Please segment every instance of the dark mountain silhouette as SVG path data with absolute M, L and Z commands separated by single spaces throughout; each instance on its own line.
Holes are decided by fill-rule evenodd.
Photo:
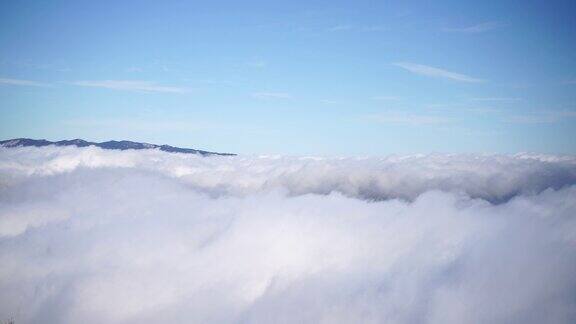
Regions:
M 0 147 L 27 147 L 29 146 L 40 147 L 52 145 L 57 146 L 75 146 L 80 147 L 95 146 L 103 149 L 118 150 L 127 150 L 132 149 L 136 150 L 149 149 L 158 149 L 162 151 L 174 153 L 199 154 L 205 156 L 214 155 L 232 156 L 236 154 L 226 153 L 219 153 L 193 149 L 175 147 L 167 145 L 161 145 L 128 141 L 111 141 L 96 143 L 98 142 L 91 142 L 80 139 L 66 140 L 52 142 L 44 139 L 39 140 L 24 138 L 15 139 L 0 141 Z

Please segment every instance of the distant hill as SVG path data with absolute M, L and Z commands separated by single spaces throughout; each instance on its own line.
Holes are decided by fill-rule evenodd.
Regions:
M 226 153 L 219 153 L 193 149 L 175 147 L 167 145 L 161 145 L 128 141 L 111 141 L 96 143 L 98 142 L 90 142 L 80 139 L 66 140 L 56 141 L 54 142 L 42 139 L 40 140 L 25 138 L 20 138 L 8 140 L 0 141 L 0 147 L 36 147 L 40 147 L 52 145 L 57 146 L 73 146 L 80 147 L 95 146 L 103 149 L 116 150 L 127 150 L 132 149 L 136 150 L 149 149 L 158 149 L 162 151 L 174 153 L 199 154 L 205 156 L 212 155 L 233 156 L 236 154 Z

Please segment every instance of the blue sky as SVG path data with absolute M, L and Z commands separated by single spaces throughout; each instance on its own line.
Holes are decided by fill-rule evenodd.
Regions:
M 124 139 L 240 153 L 348 155 L 375 155 L 438 152 L 513 152 L 576 153 L 576 2 L 572 1 L 121 1 L 74 1 L 2 1 L 0 7 L 0 138 L 29 137 L 55 140 L 77 138 L 92 140 Z

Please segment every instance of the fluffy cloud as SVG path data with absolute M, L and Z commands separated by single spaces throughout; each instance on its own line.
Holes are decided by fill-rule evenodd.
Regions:
M 238 322 L 257 323 L 348 323 L 355 322 L 418 323 L 569 323 L 575 321 L 576 250 L 576 162 L 572 157 L 472 155 L 440 155 L 359 159 L 264 157 L 200 157 L 151 151 L 106 151 L 94 148 L 45 148 L 0 149 L 0 280 L 0 319 L 13 317 L 17 323 L 135 323 L 159 321 L 170 323 Z
M 27 179 L 31 176 L 45 176 L 72 172 L 77 170 L 118 168 L 143 171 L 159 174 L 172 178 L 177 182 L 212 197 L 229 196 L 244 197 L 252 194 L 281 190 L 292 196 L 312 193 L 324 195 L 337 192 L 349 197 L 379 201 L 394 198 L 413 200 L 425 191 L 436 190 L 458 193 L 462 192 L 473 198 L 481 198 L 494 203 L 503 202 L 519 194 L 534 194 L 550 188 L 557 189 L 576 183 L 576 158 L 526 154 L 510 155 L 428 155 L 394 156 L 379 158 L 333 158 L 261 156 L 216 157 L 204 158 L 196 155 L 166 154 L 156 150 L 138 151 L 108 151 L 95 148 L 47 147 L 42 149 L 34 148 L 0 149 L 0 174 L 4 180 L 0 186 Z

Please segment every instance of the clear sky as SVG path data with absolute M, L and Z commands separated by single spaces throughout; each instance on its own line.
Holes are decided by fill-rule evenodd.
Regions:
M 0 139 L 19 137 L 44 138 L 52 140 L 79 138 L 96 141 L 123 139 L 239 153 L 349 155 L 375 155 L 438 152 L 513 152 L 576 153 L 576 1 L 219 1 L 0 1 Z

